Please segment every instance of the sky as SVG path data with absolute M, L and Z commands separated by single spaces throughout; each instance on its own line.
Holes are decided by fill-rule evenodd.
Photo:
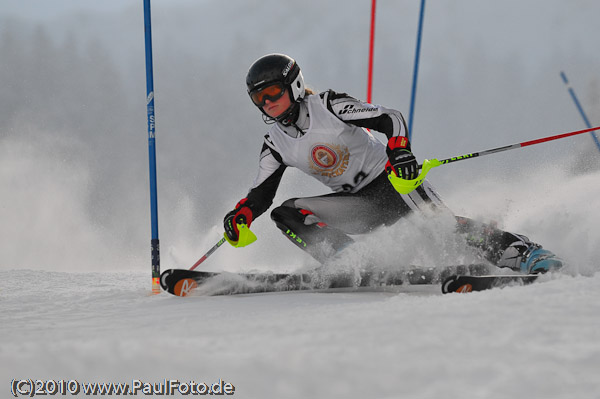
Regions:
M 121 10 L 125 7 L 138 3 L 134 0 L 115 0 L 93 1 L 59 0 L 50 2 L 42 0 L 30 0 L 26 1 L 14 0 L 4 0 L 1 14 L 16 16 L 21 18 L 37 20 L 48 20 L 64 14 L 82 12 L 111 12 Z

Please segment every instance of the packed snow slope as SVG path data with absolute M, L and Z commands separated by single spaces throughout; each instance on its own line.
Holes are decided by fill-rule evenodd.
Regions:
M 334 293 L 310 292 L 179 298 L 164 294 L 150 295 L 150 223 L 142 9 L 139 1 L 95 2 L 93 11 L 81 2 L 55 1 L 46 12 L 43 4 L 11 0 L 0 11 L 0 188 L 0 393 L 9 398 L 13 379 L 158 384 L 166 380 L 212 384 L 222 380 L 235 386 L 234 398 L 560 398 L 595 399 L 600 397 L 600 205 L 600 155 L 589 134 L 439 167 L 430 172 L 429 179 L 455 214 L 498 223 L 499 228 L 526 235 L 566 260 L 564 271 L 526 287 L 511 287 L 466 295 L 425 295 L 380 292 Z M 366 86 L 370 2 L 309 0 L 291 5 L 281 1 L 153 0 L 153 19 L 161 268 L 188 268 L 221 238 L 223 217 L 246 192 L 253 179 L 265 126 L 245 93 L 244 79 L 248 66 L 265 52 L 286 52 L 298 60 L 308 85 L 316 90 L 335 89 L 364 99 Z M 460 0 L 427 4 L 412 147 L 419 159 L 449 157 L 585 128 L 558 72 L 565 70 L 593 124 L 600 124 L 598 0 L 508 0 L 500 2 Z M 411 218 L 360 239 L 337 267 L 357 270 L 368 264 L 395 270 L 417 265 L 436 267 L 473 260 L 473 256 L 451 233 L 451 223 L 446 218 Z M 419 2 L 378 2 L 373 101 L 408 112 Z M 259 240 L 243 250 L 224 245 L 202 265 L 203 270 L 286 272 L 316 265 L 287 241 L 265 215 L 251 225 Z M 328 192 L 309 178 L 290 170 L 284 178 L 274 204 L 290 198 Z
M 526 287 L 513 287 L 478 293 L 425 296 L 373 293 L 281 293 L 243 296 L 178 298 L 165 294 L 150 297 L 146 275 L 138 272 L 116 273 L 76 273 L 17 270 L 0 272 L 2 313 L 0 352 L 2 356 L 1 380 L 7 396 L 12 378 L 71 380 L 85 382 L 159 383 L 166 379 L 212 383 L 221 379 L 234 385 L 234 397 L 245 398 L 560 398 L 597 398 L 600 387 L 598 376 L 600 352 L 600 277 L 558 277 Z

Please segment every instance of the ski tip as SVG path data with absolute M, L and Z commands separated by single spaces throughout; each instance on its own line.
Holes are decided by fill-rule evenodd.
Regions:
M 163 290 L 171 294 L 178 296 L 186 296 L 194 289 L 199 285 L 191 278 L 178 278 L 178 273 L 177 269 L 168 269 L 161 274 L 160 281 L 160 285 Z M 183 270 L 179 272 L 186 272 Z
M 466 293 L 476 291 L 480 291 L 512 285 L 526 285 L 535 281 L 539 276 L 539 274 L 518 274 L 514 275 L 485 275 L 481 276 L 459 275 L 452 275 L 447 277 L 442 284 L 442 293 Z
M 445 294 L 454 292 L 455 293 L 468 293 L 473 292 L 473 285 L 469 283 L 457 284 L 454 281 L 453 284 L 455 286 L 444 286 L 441 291 Z
M 168 282 L 169 278 L 173 272 L 172 268 L 167 270 L 163 271 L 160 277 L 160 285 L 163 290 L 168 291 L 168 286 L 169 288 Z
M 172 294 L 183 297 L 189 295 L 191 291 L 198 287 L 198 283 L 194 279 L 190 278 L 186 278 L 180 280 L 174 285 Z
M 177 296 L 188 296 L 207 279 L 219 275 L 219 272 L 212 272 L 183 269 L 168 269 L 161 274 L 160 281 L 160 285 L 164 291 Z
M 177 296 L 185 296 L 189 295 L 191 291 L 198 287 L 198 283 L 187 274 L 194 273 L 187 270 L 172 269 L 168 269 L 161 274 L 160 281 L 160 285 L 164 291 Z
M 442 283 L 441 289 L 443 294 L 447 294 L 453 292 L 463 293 L 472 292 L 473 288 L 471 284 L 467 283 L 461 284 L 460 281 L 460 275 L 451 275 L 446 278 Z

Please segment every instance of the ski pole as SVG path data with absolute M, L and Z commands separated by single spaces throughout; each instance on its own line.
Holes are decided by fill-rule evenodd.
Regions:
M 394 173 L 390 173 L 388 177 L 391 183 L 400 194 L 408 194 L 419 186 L 424 180 L 429 171 L 433 168 L 450 163 L 487 155 L 500 152 L 524 147 L 550 141 L 599 130 L 600 126 L 556 135 L 500 147 L 449 158 L 441 160 L 435 159 L 427 159 L 418 167 L 422 170 L 418 177 L 412 180 L 407 180 L 399 178 Z
M 238 229 L 239 233 L 238 241 L 233 241 L 228 238 L 226 234 L 224 234 L 224 237 L 220 240 L 201 258 L 188 270 L 193 270 L 203 262 L 222 245 L 226 241 L 236 248 L 243 247 L 249 245 L 258 239 L 257 238 L 256 235 L 250 230 L 246 224 L 237 224 Z
M 224 243 L 226 242 L 226 240 L 224 236 L 223 238 L 216 243 L 211 249 L 194 264 L 189 270 L 193 270 L 203 262 L 213 253 Z
M 446 159 L 439 161 L 441 165 L 458 161 L 500 152 L 524 147 L 541 143 L 555 140 L 598 130 L 600 130 L 600 126 L 598 127 L 590 128 L 582 130 L 566 133 L 556 135 L 538 139 L 523 142 L 501 147 L 499 147 L 482 151 Z

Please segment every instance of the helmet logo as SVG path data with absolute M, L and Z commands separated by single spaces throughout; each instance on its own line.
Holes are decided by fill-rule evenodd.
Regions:
M 284 77 L 287 77 L 288 74 L 292 68 L 294 64 L 294 60 L 291 60 L 286 66 L 283 70 L 282 73 Z

